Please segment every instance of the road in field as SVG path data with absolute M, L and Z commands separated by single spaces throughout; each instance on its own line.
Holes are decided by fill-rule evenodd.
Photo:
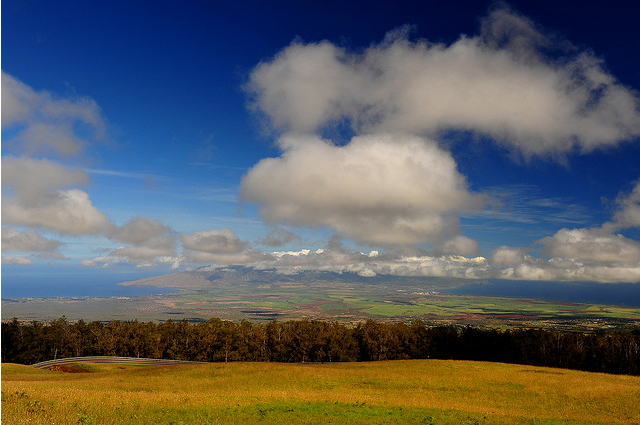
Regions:
M 134 365 L 155 365 L 159 366 L 164 365 L 191 364 L 203 362 L 158 359 L 126 357 L 106 356 L 87 356 L 83 357 L 72 357 L 46 361 L 34 364 L 32 366 L 40 369 L 44 369 L 48 370 L 55 366 L 58 366 L 77 363 L 90 363 L 111 364 Z

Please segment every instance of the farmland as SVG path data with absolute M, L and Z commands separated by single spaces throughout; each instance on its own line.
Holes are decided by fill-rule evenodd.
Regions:
M 640 395 L 640 378 L 526 366 L 460 361 L 415 360 L 332 364 L 224 363 L 197 365 L 127 367 L 112 365 L 81 365 L 86 373 L 70 373 L 43 371 L 26 366 L 2 364 L 2 422 L 16 424 L 62 424 L 66 423 L 119 424 L 144 422 L 162 424 L 197 423 L 243 424 L 247 423 L 282 424 L 323 424 L 327 423 L 356 424 L 614 424 L 640 423 L 640 411 L 636 405 Z
M 461 295 L 446 294 L 446 290 L 461 283 L 453 281 L 435 281 L 413 278 L 389 280 L 379 279 L 355 279 L 338 275 L 288 276 L 264 273 L 252 274 L 236 270 L 212 275 L 184 272 L 125 284 L 178 288 L 179 292 L 159 296 L 104 298 L 28 298 L 4 299 L 2 303 L 2 319 L 17 317 L 22 320 L 54 320 L 64 315 L 71 320 L 176 320 L 203 321 L 213 317 L 235 321 L 244 320 L 257 321 L 314 319 L 353 323 L 369 319 L 391 322 L 409 322 L 417 319 L 436 325 L 459 323 L 472 325 L 546 327 L 588 330 L 602 328 L 632 326 L 640 321 L 640 307 L 618 306 L 590 303 L 574 303 L 516 298 Z

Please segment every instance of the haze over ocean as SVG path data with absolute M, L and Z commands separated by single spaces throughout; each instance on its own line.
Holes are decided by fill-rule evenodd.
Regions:
M 176 292 L 176 290 L 169 288 L 139 287 L 118 285 L 118 283 L 154 276 L 153 271 L 146 274 L 133 273 L 111 274 L 87 269 L 76 271 L 71 270 L 67 273 L 50 274 L 45 267 L 22 274 L 16 273 L 9 274 L 3 273 L 2 278 L 1 296 L 3 300 L 9 298 L 63 297 L 110 297 L 155 295 Z

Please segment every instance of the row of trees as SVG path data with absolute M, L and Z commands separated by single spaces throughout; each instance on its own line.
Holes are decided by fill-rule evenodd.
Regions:
M 470 327 L 430 327 L 419 321 L 412 324 L 399 323 L 391 324 L 369 321 L 353 326 L 333 322 L 313 321 L 296 321 L 261 323 L 241 322 L 237 323 L 215 319 L 195 324 L 184 321 L 151 322 L 123 321 L 69 323 L 64 317 L 52 322 L 22 323 L 15 319 L 2 324 L 2 362 L 29 364 L 57 358 L 95 355 L 105 355 L 189 360 L 213 362 L 234 361 L 319 362 L 367 361 L 430 358 L 491 361 L 556 367 L 623 374 L 640 375 L 640 329 L 628 332 L 586 334 L 534 329 L 495 330 Z

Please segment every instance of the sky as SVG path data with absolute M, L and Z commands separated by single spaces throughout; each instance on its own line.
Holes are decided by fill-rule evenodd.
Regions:
M 72 276 L 111 276 L 117 281 L 203 267 L 244 266 L 290 274 L 317 269 L 363 276 L 392 275 L 452 278 L 615 283 L 640 283 L 640 29 L 637 24 L 640 5 L 624 1 L 523 1 L 292 2 L 46 1 L 3 1 L 2 20 L 2 284 L 48 279 L 62 282 Z

